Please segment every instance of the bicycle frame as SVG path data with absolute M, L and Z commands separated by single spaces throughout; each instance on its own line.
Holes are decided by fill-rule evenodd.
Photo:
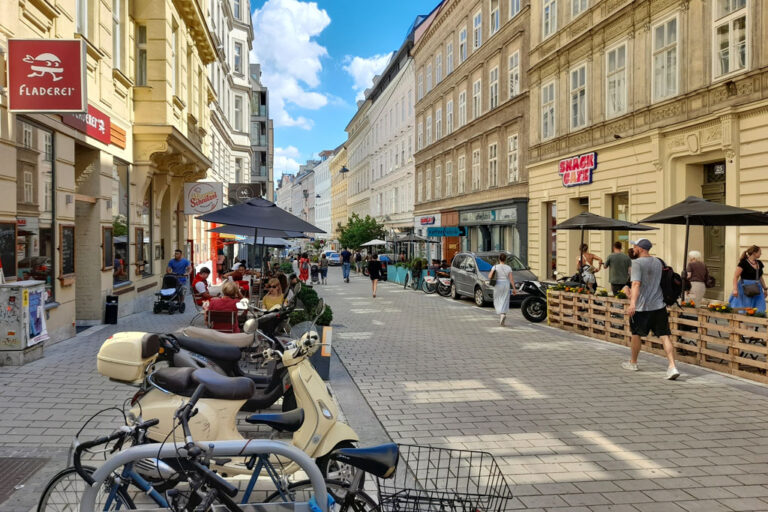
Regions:
M 153 488 L 151 484 L 140 475 L 132 469 L 134 464 L 130 463 L 125 465 L 121 474 L 121 479 L 125 481 L 121 484 L 115 481 L 111 487 L 107 501 L 104 507 L 105 511 L 109 510 L 115 500 L 119 500 L 117 493 L 121 487 L 127 488 L 132 483 L 139 489 L 146 494 L 160 507 L 167 508 L 169 505 L 165 499 L 158 491 Z M 126 504 L 133 508 L 130 504 Z

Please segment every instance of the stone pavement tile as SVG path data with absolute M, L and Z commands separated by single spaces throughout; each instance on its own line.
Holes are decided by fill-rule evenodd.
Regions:
M 692 495 L 688 493 L 692 490 L 690 489 L 686 490 L 678 489 L 662 489 L 658 490 L 644 490 L 644 493 L 654 501 L 657 502 L 661 502 L 684 501 L 692 499 Z
M 613 492 L 603 493 L 603 495 L 610 501 L 615 504 L 634 504 L 645 503 L 653 501 L 649 496 L 639 491 L 623 491 L 621 492 Z
M 741 486 L 734 486 L 726 487 L 723 489 L 739 497 L 758 497 L 763 498 L 768 497 L 768 485 L 743 485 Z
M 685 509 L 681 507 L 681 506 L 674 502 L 657 502 L 653 503 L 636 504 L 635 506 L 639 511 L 644 512 L 685 512 Z
M 595 492 L 584 492 L 576 494 L 564 494 L 560 496 L 571 506 L 589 506 L 610 504 L 611 502 L 606 497 L 599 493 Z
M 538 493 L 543 495 L 554 494 L 562 495 L 568 493 L 577 493 L 581 491 L 575 486 L 571 483 L 555 483 L 553 484 L 540 484 L 534 486 Z M 515 492 L 519 494 L 519 491 L 516 487 Z
M 554 495 L 541 495 L 539 496 L 524 496 L 520 497 L 521 502 L 525 504 L 525 506 L 529 508 L 536 507 L 547 508 L 568 506 L 568 503 L 558 496 Z
M 768 510 L 768 502 L 755 498 L 735 498 L 731 499 L 721 499 L 717 501 L 734 511 L 756 511 L 763 512 Z
M 593 481 L 591 482 L 579 482 L 575 483 L 575 486 L 578 487 L 581 492 L 590 493 L 602 493 L 618 491 L 622 490 L 619 486 L 612 482 L 608 481 Z
M 638 512 L 637 508 L 631 505 L 627 504 L 614 504 L 610 505 L 597 505 L 590 507 L 593 512 Z
M 692 512 L 729 512 L 731 509 L 715 500 L 697 500 L 693 501 L 684 501 L 676 503 L 687 511 Z
M 690 495 L 697 499 L 716 499 L 735 498 L 739 496 L 721 487 L 700 487 L 696 488 L 685 489 Z

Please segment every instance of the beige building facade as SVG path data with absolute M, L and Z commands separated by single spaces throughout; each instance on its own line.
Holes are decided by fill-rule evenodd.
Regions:
M 768 16 L 768 6 L 758 1 L 730 2 L 722 0 L 620 2 L 610 1 L 592 2 L 581 12 L 569 2 L 536 2 L 531 11 L 532 38 L 530 59 L 531 107 L 529 174 L 530 182 L 530 265 L 539 276 L 551 276 L 554 270 L 571 273 L 577 268 L 579 233 L 552 231 L 551 226 L 583 211 L 636 222 L 691 195 L 757 210 L 768 210 L 768 186 L 763 169 L 768 149 L 768 87 L 768 43 L 761 33 Z M 701 251 L 718 285 L 708 291 L 708 297 L 722 299 L 730 295 L 733 272 L 740 252 L 750 244 L 768 244 L 768 229 L 749 227 L 693 227 L 689 248 Z M 643 234 L 656 244 L 652 252 L 679 269 L 683 266 L 684 227 L 660 225 L 658 230 Z M 591 251 L 606 257 L 613 241 L 627 242 L 640 234 L 594 232 L 585 235 Z M 607 274 L 597 275 L 599 284 L 607 286 Z
M 347 211 L 347 200 L 348 170 L 342 173 L 342 169 L 347 169 L 347 151 L 345 146 L 342 146 L 331 159 L 329 166 L 331 177 L 331 233 L 330 238 L 332 242 L 338 241 L 340 233 L 338 228 L 339 224 L 345 225 L 348 217 Z
M 527 255 L 527 209 L 528 181 L 525 152 L 528 142 L 528 76 L 529 1 L 472 1 L 444 0 L 417 29 L 412 53 L 416 76 L 415 135 L 415 189 L 414 224 L 416 232 L 442 241 L 438 256 L 450 260 L 457 251 L 510 250 L 525 260 Z
M 83 39 L 86 48 L 89 118 L 53 114 L 19 114 L 8 112 L 7 95 L 0 95 L 0 160 L 13 163 L 0 170 L 0 223 L 4 272 L 7 280 L 39 279 L 45 282 L 48 294 L 45 306 L 49 336 L 54 341 L 75 335 L 75 325 L 89 325 L 102 322 L 106 295 L 118 296 L 120 315 L 149 308 L 168 259 L 176 247 L 184 247 L 183 183 L 203 177 L 210 163 L 204 138 L 209 129 L 208 102 L 212 96 L 205 77 L 204 64 L 211 61 L 214 51 L 199 4 L 192 0 L 152 2 L 147 0 L 103 2 L 67 0 L 50 9 L 38 3 L 4 1 L 0 28 L 0 48 L 7 50 L 9 38 L 52 39 Z M 87 134 L 83 125 L 91 120 L 105 129 L 99 138 Z M 5 51 L 0 52 L 0 68 L 5 69 Z M 1 72 L 0 85 L 7 88 L 7 76 Z
M 368 114 L 372 103 L 369 98 L 358 102 L 358 109 L 355 115 L 349 123 L 345 130 L 348 135 L 346 146 L 348 154 L 347 193 L 347 211 L 348 215 L 356 214 L 363 218 L 370 213 L 370 186 L 372 175 L 371 150 L 372 145 L 371 130 Z

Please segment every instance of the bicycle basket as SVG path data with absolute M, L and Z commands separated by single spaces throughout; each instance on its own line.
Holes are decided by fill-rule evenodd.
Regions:
M 413 445 L 399 445 L 400 459 L 394 477 L 387 479 L 377 478 L 380 508 L 382 512 L 445 512 L 449 511 L 466 512 L 486 512 L 506 510 L 508 503 L 513 496 L 510 488 L 493 456 L 486 452 L 472 451 Z

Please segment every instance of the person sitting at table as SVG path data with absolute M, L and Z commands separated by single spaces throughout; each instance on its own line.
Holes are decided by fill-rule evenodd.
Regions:
M 214 321 L 211 326 L 213 329 L 230 332 L 240 332 L 237 315 L 238 311 L 237 304 L 242 297 L 238 285 L 232 281 L 227 281 L 222 286 L 222 296 L 213 298 L 208 301 L 208 306 L 207 310 L 210 312 L 232 312 L 236 313 L 230 321 Z
M 266 293 L 263 297 L 263 309 L 270 310 L 283 304 L 283 296 L 282 289 L 280 282 L 277 278 L 271 278 L 265 286 Z
M 232 266 L 232 271 L 225 274 L 224 277 L 232 281 L 236 282 L 242 291 L 243 295 L 249 295 L 249 282 L 245 278 L 246 273 L 247 275 L 247 270 L 244 262 L 237 262 Z
M 210 275 L 210 269 L 206 267 L 202 267 L 195 277 L 192 284 L 194 301 L 198 306 L 202 306 L 203 302 L 214 297 L 209 291 L 207 279 Z

